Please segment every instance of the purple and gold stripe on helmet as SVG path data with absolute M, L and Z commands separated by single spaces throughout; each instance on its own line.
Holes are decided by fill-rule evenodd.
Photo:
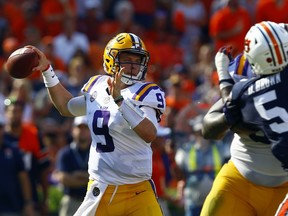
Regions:
M 93 86 L 101 76 L 102 75 L 98 75 L 91 77 L 87 83 L 85 85 L 83 89 L 84 92 L 89 92 Z
M 142 49 L 142 43 L 140 38 L 134 34 L 133 33 L 129 33 L 130 39 L 131 37 L 132 44 L 132 48 L 138 49 Z
M 247 76 L 249 66 L 249 62 L 248 61 L 243 54 L 242 56 L 241 54 L 241 58 L 240 55 L 236 62 L 236 67 L 235 74 L 243 76 Z
M 143 101 L 144 98 L 148 95 L 150 91 L 154 89 L 158 89 L 159 88 L 157 84 L 153 83 L 148 83 L 146 84 L 145 84 L 136 92 L 132 98 L 135 100 L 139 101 Z

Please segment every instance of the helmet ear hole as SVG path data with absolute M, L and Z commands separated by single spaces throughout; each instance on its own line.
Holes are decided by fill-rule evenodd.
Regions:
M 273 61 L 272 58 L 269 57 L 265 60 L 269 63 L 271 63 Z

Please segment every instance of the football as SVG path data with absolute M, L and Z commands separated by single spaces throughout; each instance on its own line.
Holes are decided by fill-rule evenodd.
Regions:
M 37 53 L 33 49 L 25 47 L 16 50 L 9 56 L 5 64 L 5 68 L 9 75 L 14 78 L 20 79 L 28 77 L 32 73 L 32 69 L 38 65 L 39 61 Z

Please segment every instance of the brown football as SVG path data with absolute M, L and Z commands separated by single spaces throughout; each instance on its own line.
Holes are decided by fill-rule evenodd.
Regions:
M 10 55 L 5 64 L 6 71 L 14 78 L 20 79 L 28 77 L 32 72 L 32 69 L 38 65 L 39 61 L 37 53 L 32 49 L 30 48 L 24 47 L 16 50 Z

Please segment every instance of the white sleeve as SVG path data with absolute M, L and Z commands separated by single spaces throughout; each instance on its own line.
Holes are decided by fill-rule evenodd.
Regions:
M 67 105 L 67 107 L 71 114 L 75 116 L 81 116 L 86 115 L 86 103 L 84 95 L 76 97 L 75 97 L 71 99 L 70 100 Z
M 154 125 L 157 129 L 158 125 L 158 123 L 156 115 L 156 113 L 155 109 L 147 106 L 143 106 L 142 108 L 141 106 L 141 111 L 142 109 L 144 113 L 144 117 L 148 118 Z

